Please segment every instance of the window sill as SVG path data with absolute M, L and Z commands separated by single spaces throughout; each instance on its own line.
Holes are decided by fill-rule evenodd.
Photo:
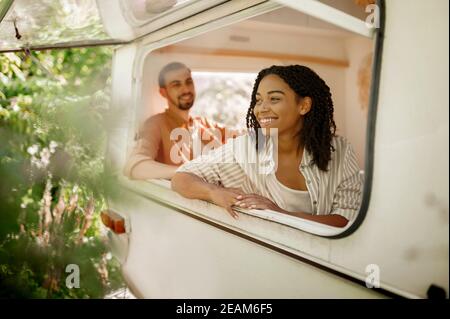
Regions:
M 318 262 L 329 261 L 330 240 L 324 237 L 338 234 L 344 231 L 349 225 L 344 228 L 333 227 L 268 210 L 257 210 L 237 209 L 241 213 L 236 221 L 224 209 L 213 204 L 204 201 L 187 199 L 171 190 L 169 180 L 159 180 L 137 181 L 130 180 L 124 177 L 119 178 L 122 186 L 149 199 L 157 201 L 164 205 L 172 207 L 176 210 L 184 212 L 221 226 L 233 231 L 256 239 L 303 257 L 309 258 Z

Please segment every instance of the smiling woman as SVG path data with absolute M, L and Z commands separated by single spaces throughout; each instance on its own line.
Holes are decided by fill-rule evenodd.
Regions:
M 228 142 L 225 146 L 185 164 L 179 168 L 172 180 L 172 188 L 187 198 L 207 200 L 226 209 L 235 219 L 239 215 L 231 208 L 236 207 L 261 210 L 267 209 L 336 227 L 345 227 L 349 221 L 354 219 L 360 206 L 363 183 L 352 147 L 344 138 L 335 136 L 335 124 L 333 118 L 333 104 L 329 88 L 315 72 L 304 66 L 292 65 L 290 66 L 273 66 L 263 70 L 258 74 L 252 95 L 252 99 L 247 115 L 247 125 L 251 133 Z M 261 170 L 260 163 L 266 160 L 273 163 L 271 170 Z M 262 135 L 258 133 L 262 127 Z

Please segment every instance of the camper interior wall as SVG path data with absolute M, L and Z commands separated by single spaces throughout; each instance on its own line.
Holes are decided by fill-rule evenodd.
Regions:
M 157 79 L 159 70 L 167 63 L 174 61 L 180 61 L 187 65 L 194 71 L 227 72 L 247 72 L 255 74 L 264 68 L 274 64 L 305 64 L 317 72 L 327 83 L 332 91 L 335 108 L 335 120 L 338 128 L 337 133 L 346 137 L 354 147 L 357 155 L 359 167 L 364 169 L 365 142 L 367 115 L 367 108 L 362 107 L 359 99 L 358 76 L 364 58 L 372 52 L 372 40 L 354 35 L 327 35 L 313 34 L 304 30 L 290 29 L 289 33 L 284 26 L 264 24 L 260 22 L 252 23 L 246 21 L 236 26 L 225 28 L 174 44 L 170 49 L 175 53 L 157 52 L 152 52 L 147 56 L 142 73 L 142 95 L 137 103 L 137 115 L 136 128 L 151 115 L 161 112 L 166 108 L 165 100 L 159 95 Z M 183 53 L 183 48 L 205 49 L 217 50 L 222 49 L 265 53 L 280 54 L 280 59 L 273 58 L 230 56 L 195 53 Z M 285 54 L 306 56 L 305 60 L 291 60 L 283 58 Z M 247 38 L 249 41 L 244 43 L 231 40 L 233 35 L 237 35 L 243 39 Z

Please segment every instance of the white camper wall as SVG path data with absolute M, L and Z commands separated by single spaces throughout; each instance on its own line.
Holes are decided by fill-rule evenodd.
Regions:
M 112 167 L 121 172 L 126 160 L 128 151 L 133 144 L 133 125 L 135 121 L 135 111 L 140 110 L 136 107 L 133 92 L 133 63 L 129 63 L 135 58 L 137 47 L 134 43 L 116 48 L 114 55 L 112 64 L 111 87 L 111 99 L 112 103 L 111 107 L 110 120 L 108 124 L 108 140 L 107 159 Z
M 357 270 L 363 273 L 368 265 L 374 264 L 379 267 L 382 284 L 423 298 L 431 284 L 440 286 L 448 292 L 449 278 L 449 135 L 449 41 L 449 2 L 445 0 L 423 1 L 419 0 L 386 1 L 386 25 L 380 84 L 380 93 L 377 113 L 374 158 L 374 172 L 370 205 L 364 221 L 355 233 L 348 237 L 331 242 L 331 260 L 344 267 Z
M 448 90 L 448 1 L 397 0 L 386 2 L 387 21 L 383 57 L 375 143 L 373 180 L 370 205 L 363 223 L 352 235 L 341 239 L 325 240 L 329 246 L 328 261 L 344 272 L 358 278 L 365 278 L 367 266 L 373 264 L 380 267 L 382 287 L 404 296 L 415 297 L 426 297 L 426 292 L 431 283 L 439 285 L 448 291 L 448 190 L 448 167 L 449 159 L 448 136 L 449 127 L 448 116 L 449 107 Z M 364 56 L 363 51 L 369 49 L 365 44 L 351 40 L 343 43 L 343 47 L 335 52 L 345 52 L 343 58 L 356 59 L 356 64 L 351 63 L 348 68 L 312 66 L 330 85 L 338 98 L 336 108 L 346 107 L 345 113 L 337 114 L 338 126 L 343 127 L 352 143 L 358 143 L 351 135 L 364 131 L 353 123 L 363 116 L 355 111 L 359 108 L 351 88 L 358 65 L 358 57 Z M 149 97 L 159 99 L 155 88 L 157 73 L 162 63 L 149 57 L 143 69 L 143 96 L 131 101 L 132 91 L 130 86 L 133 81 L 129 67 L 132 62 L 132 52 L 123 52 L 116 62 L 124 67 L 113 75 L 113 99 L 117 107 L 145 106 L 142 110 L 148 114 L 155 111 Z M 132 202 L 143 209 L 135 211 L 123 201 L 117 210 L 137 213 L 139 219 L 131 221 L 136 225 L 145 225 L 140 218 L 149 217 L 149 221 L 155 225 L 155 232 L 149 232 L 144 228 L 139 231 L 133 230 L 133 236 L 152 236 L 159 233 L 175 241 L 177 237 L 166 231 L 167 217 L 173 218 L 174 225 L 190 225 L 194 220 L 177 216 L 167 209 L 171 205 L 163 205 L 166 210 L 159 217 L 160 207 L 150 206 L 157 202 L 137 199 Z M 219 58 L 215 56 L 181 55 L 192 68 L 249 68 L 266 66 L 273 62 L 262 59 L 234 58 Z M 140 266 L 142 251 L 135 246 L 135 264 L 145 272 L 148 268 Z M 312 246 L 324 239 L 305 233 L 305 237 Z M 309 298 L 313 295 L 304 281 L 293 288 L 303 288 Z M 320 279 L 313 282 L 313 288 L 330 286 Z M 211 244 L 207 241 L 198 241 L 202 236 L 192 228 L 197 242 Z M 135 237 L 140 243 L 148 243 L 145 237 Z M 164 59 L 177 58 L 181 56 L 164 55 Z M 338 286 L 340 292 L 347 293 L 346 287 Z M 213 253 L 220 257 L 221 250 L 213 249 Z M 160 99 L 159 109 L 164 108 L 165 102 Z M 262 291 L 260 286 L 256 286 L 256 295 Z M 213 248 L 223 246 L 225 243 L 216 243 Z M 181 277 L 187 280 L 195 277 L 189 272 L 190 277 Z M 300 270 L 292 274 L 300 278 Z M 190 263 L 194 259 L 180 259 Z M 153 209 L 157 214 L 147 214 Z M 185 219 L 180 224 L 177 217 Z M 211 238 L 220 238 L 211 233 Z M 287 292 L 280 289 L 280 295 Z M 152 256 L 152 261 L 160 262 Z M 113 136 L 121 137 L 119 132 Z M 194 266 L 191 271 L 198 271 Z M 240 258 L 246 254 L 234 257 Z

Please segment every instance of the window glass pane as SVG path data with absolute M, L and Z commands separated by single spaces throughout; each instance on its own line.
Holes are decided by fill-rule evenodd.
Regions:
M 256 74 L 252 73 L 211 72 L 192 72 L 197 92 L 196 105 L 191 114 L 206 117 L 229 127 L 236 128 L 245 128 L 245 118 L 241 115 L 246 113 L 250 103 L 251 96 L 250 96 Z
M 0 25 L 0 50 L 13 49 L 17 49 L 26 46 L 32 47 L 44 45 L 82 42 L 86 44 L 110 40 L 110 38 L 105 32 L 97 7 L 95 0 L 86 0 L 82 1 L 70 0 L 43 0 L 39 1 L 19 0 L 15 0 L 13 5 L 4 18 Z

